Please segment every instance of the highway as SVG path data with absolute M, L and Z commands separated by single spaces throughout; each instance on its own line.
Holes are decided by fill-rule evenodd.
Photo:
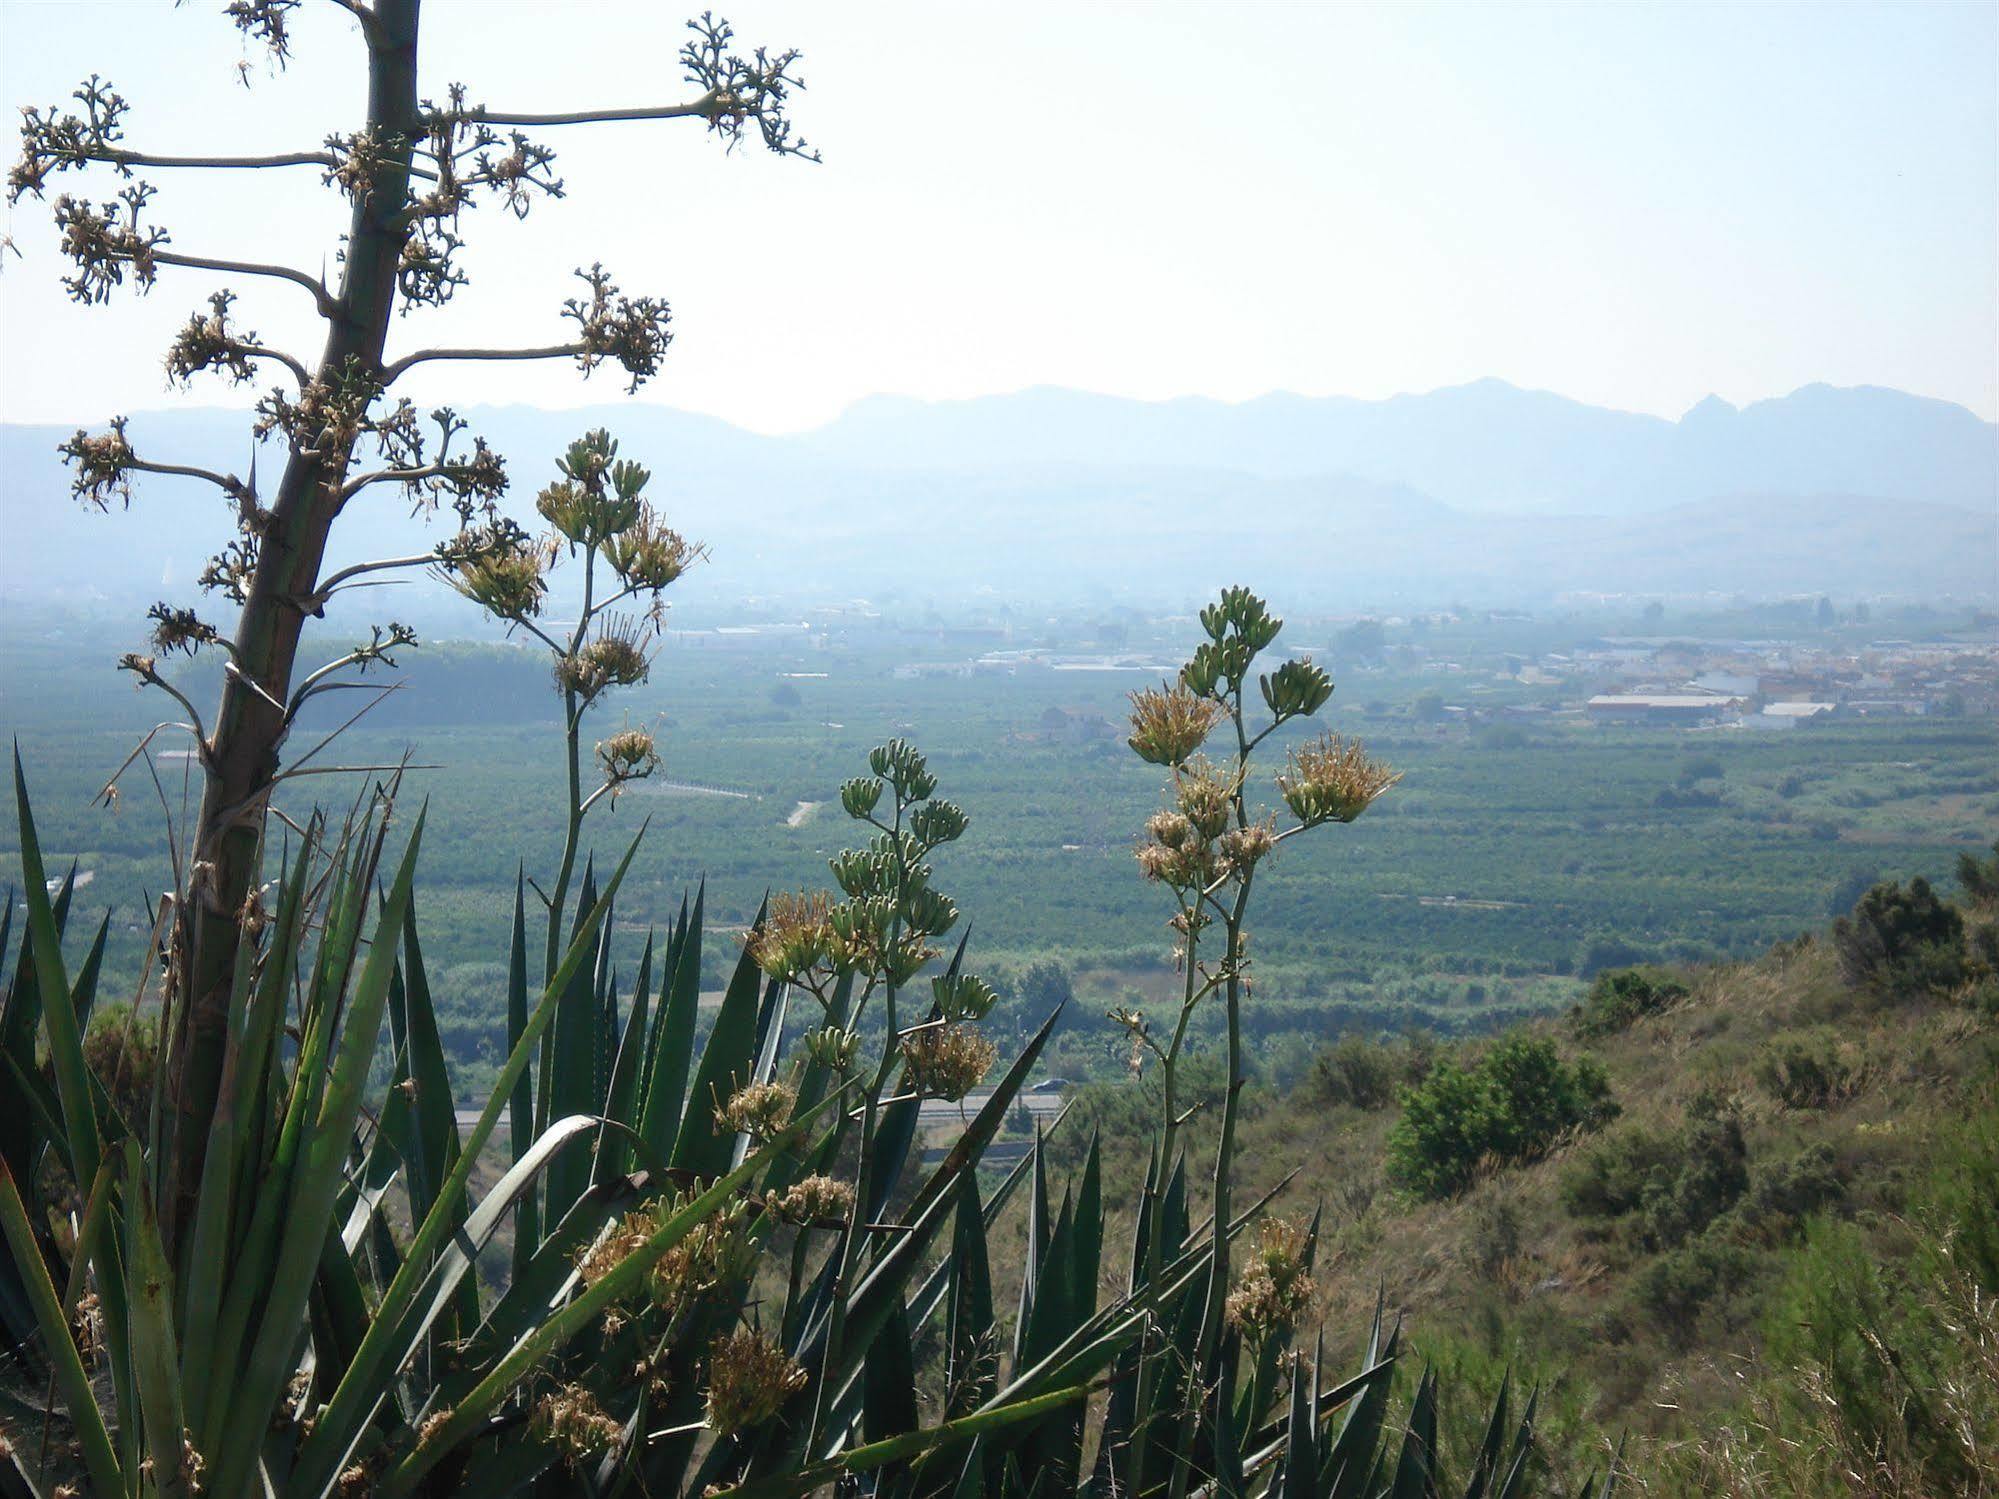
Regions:
M 920 1118 L 924 1126 L 945 1127 L 972 1116 L 992 1095 L 992 1089 L 979 1089 L 969 1095 L 962 1105 L 939 1100 L 927 1100 L 921 1105 Z M 1032 1116 L 1043 1122 L 1051 1120 L 1059 1113 L 1065 1101 L 1064 1093 L 1052 1090 L 1044 1093 L 1028 1093 L 1021 1096 Z M 461 1107 L 455 1111 L 461 1135 L 478 1121 L 480 1110 Z M 507 1117 L 503 1113 L 496 1134 L 506 1134 L 508 1126 Z

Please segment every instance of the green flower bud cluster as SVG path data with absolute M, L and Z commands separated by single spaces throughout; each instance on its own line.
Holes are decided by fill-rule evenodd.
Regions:
M 942 975 L 932 980 L 932 991 L 940 1015 L 948 1022 L 975 1021 L 983 1019 L 997 1001 L 998 995 L 989 982 L 976 975 Z
M 843 808 L 849 816 L 858 820 L 870 816 L 878 804 L 886 784 L 880 779 L 857 777 L 844 783 L 840 789 L 840 797 Z
M 1280 720 L 1317 713 L 1330 699 L 1334 690 L 1333 682 L 1324 669 L 1304 658 L 1284 662 L 1275 672 L 1261 676 L 1259 682 L 1264 701 L 1274 717 Z
M 858 1032 L 828 1025 L 807 1032 L 802 1039 L 808 1057 L 814 1062 L 842 1076 L 850 1070 L 857 1055 L 861 1037 Z
M 870 767 L 874 775 L 885 780 L 894 787 L 902 803 L 922 802 L 934 793 L 937 783 L 935 776 L 928 770 L 926 758 L 905 740 L 897 739 L 870 752 Z
M 537 500 L 537 511 L 573 546 L 593 547 L 630 529 L 643 515 L 641 494 L 651 475 L 644 467 L 629 461 L 615 461 L 617 444 L 604 429 L 595 429 L 571 444 L 565 457 L 557 461 L 563 479 L 544 488 Z

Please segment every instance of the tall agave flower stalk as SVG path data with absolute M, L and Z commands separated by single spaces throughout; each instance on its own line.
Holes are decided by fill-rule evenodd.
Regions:
M 595 743 L 596 784 L 586 787 L 582 749 L 584 716 L 613 690 L 644 684 L 665 622 L 665 591 L 707 553 L 666 523 L 645 495 L 652 475 L 636 462 L 618 457 L 618 442 L 599 428 L 573 442 L 558 463 L 559 477 L 539 491 L 535 506 L 549 529 L 536 539 L 503 519 L 479 534 L 476 546 L 444 552 L 437 569 L 461 594 L 548 649 L 555 688 L 562 698 L 566 780 L 564 837 L 558 870 L 547 893 L 543 974 L 552 974 L 559 957 L 564 916 L 587 814 L 600 803 L 653 774 L 661 765 L 653 734 L 644 727 L 626 727 Z M 548 574 L 565 559 L 580 570 L 576 618 L 566 631 L 544 617 Z
M 1324 669 L 1300 657 L 1254 678 L 1265 715 L 1254 723 L 1248 689 L 1256 663 L 1283 628 L 1262 599 L 1237 586 L 1200 612 L 1205 638 L 1173 682 L 1132 694 L 1130 748 L 1170 774 L 1165 807 L 1148 820 L 1137 854 L 1142 873 L 1169 893 L 1182 993 L 1169 1036 L 1159 1041 L 1146 1014 L 1130 1008 L 1111 1013 L 1132 1039 L 1134 1063 L 1156 1062 L 1161 1072 L 1161 1115 L 1141 1212 L 1147 1246 L 1146 1282 L 1161 1283 L 1170 1172 L 1178 1171 L 1179 1135 L 1186 1121 L 1175 1086 L 1191 1022 L 1202 1006 L 1219 996 L 1225 1011 L 1227 1083 L 1212 1179 L 1211 1244 L 1201 1310 L 1191 1336 L 1172 1348 L 1178 1373 L 1164 1360 L 1138 1356 L 1132 1421 L 1107 1433 L 1106 1451 L 1125 1463 L 1125 1486 L 1136 1495 L 1165 1478 L 1172 1493 L 1185 1492 L 1186 1454 L 1216 1451 L 1239 1378 L 1235 1358 L 1225 1357 L 1224 1334 L 1231 1316 L 1260 1352 L 1269 1352 L 1305 1309 L 1316 1228 L 1284 1237 L 1285 1253 L 1265 1255 L 1260 1278 L 1231 1296 L 1228 1227 L 1233 1221 L 1235 1135 L 1244 1080 L 1240 1012 L 1251 986 L 1247 920 L 1259 870 L 1284 842 L 1328 823 L 1350 823 L 1400 777 L 1332 734 L 1296 750 L 1274 784 L 1290 816 L 1286 823 L 1249 800 L 1255 755 L 1266 739 L 1293 720 L 1315 716 L 1333 696 L 1333 683 Z M 1219 732 L 1225 747 L 1212 759 L 1204 748 Z M 1264 1294 L 1281 1281 L 1286 1294 Z
M 696 1022 L 705 911 L 698 891 L 621 977 L 608 918 L 638 841 L 600 884 L 586 867 L 552 972 L 530 960 L 542 937 L 519 884 L 508 966 L 509 1048 L 493 1095 L 469 1129 L 459 1126 L 418 935 L 415 877 L 424 828 L 380 785 L 338 826 L 314 819 L 291 849 L 235 975 L 226 1074 L 184 1272 L 161 1252 L 159 1105 L 122 1109 L 85 1057 L 104 929 L 74 966 L 64 940 L 73 881 L 49 881 L 18 761 L 25 927 L 0 1015 L 0 1067 L 26 1106 L 0 1112 L 0 1314 L 5 1473 L 34 1493 L 170 1496 L 875 1495 L 909 1499 L 1058 1493 L 1420 1499 L 1442 1492 L 1437 1380 L 1425 1375 L 1400 1419 L 1389 1418 L 1400 1333 L 1378 1313 L 1347 1379 L 1306 1348 L 1315 1229 L 1234 1200 L 1227 1127 L 1205 1214 L 1167 1109 L 1121 1275 L 1106 1273 L 1106 1180 L 1093 1142 L 1079 1175 L 1055 1193 L 1040 1145 L 1004 1174 L 979 1168 L 1053 1031 L 1052 1015 L 1004 1065 L 978 1026 L 995 996 L 942 941 L 960 922 L 932 867 L 968 828 L 919 751 L 899 741 L 880 747 L 840 800 L 867 838 L 831 861 L 832 889 L 772 898 L 752 926 L 704 1039 Z M 1272 620 L 1232 593 L 1213 616 L 1214 678 L 1198 655 L 1169 701 L 1142 707 L 1133 737 L 1174 770 L 1174 825 L 1154 830 L 1191 974 L 1185 1007 L 1245 995 L 1244 896 L 1256 866 L 1284 836 L 1357 814 L 1386 776 L 1341 745 L 1298 750 L 1279 787 L 1296 823 L 1261 836 L 1242 789 L 1257 741 L 1243 719 L 1241 682 Z M 1456 1491 L 1475 1499 L 1535 1492 L 1533 1413 L 1501 1391 Z M 1275 718 L 1324 703 L 1323 676 L 1283 667 L 1266 680 Z M 924 1103 L 961 1100 L 964 1128 L 934 1166 L 919 1149 Z M 1000 1219 L 1020 1213 L 1027 1231 L 1019 1285 L 999 1294 Z M 1233 721 L 1238 751 L 1218 768 L 1197 763 L 1200 738 Z M 1138 1027 L 1170 1079 L 1185 1036 L 1158 1045 Z M 0 965 L 16 928 L 12 901 L 0 919 Z M 513 1148 L 492 1160 L 502 1118 Z

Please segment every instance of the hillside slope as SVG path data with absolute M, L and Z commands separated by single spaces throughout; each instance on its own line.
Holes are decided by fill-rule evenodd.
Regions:
M 1607 980 L 1598 1008 L 1473 1043 L 1350 1037 L 1321 1054 L 1306 1080 L 1287 1091 L 1251 1086 L 1239 1150 L 1255 1189 L 1286 1185 L 1277 1211 L 1322 1215 L 1317 1310 L 1334 1341 L 1364 1327 L 1379 1295 L 1406 1315 L 1415 1350 L 1463 1389 L 1496 1386 L 1504 1371 L 1541 1387 L 1543 1431 L 1574 1472 L 1602 1462 L 1620 1439 L 1642 1491 L 1657 1494 L 1999 1493 L 1999 1073 L 1999 981 L 1994 980 L 1996 858 L 1982 904 L 1964 898 L 1954 956 L 1857 979 L 1835 933 L 1799 938 L 1752 962 Z M 1543 1042 L 1572 1063 L 1600 1065 L 1616 1117 L 1558 1137 L 1524 1163 L 1483 1160 L 1465 1191 L 1430 1201 L 1402 1183 L 1394 1167 L 1410 1083 Z M 1067 1149 L 1079 1150 L 1095 1123 L 1115 1142 L 1149 1104 L 1146 1085 L 1085 1090 Z

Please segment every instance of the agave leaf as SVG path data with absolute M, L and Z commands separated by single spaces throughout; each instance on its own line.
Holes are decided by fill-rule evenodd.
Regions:
M 1361 1379 L 1368 1382 L 1352 1405 L 1321 1467 L 1321 1483 L 1328 1499 L 1354 1499 L 1370 1491 L 1369 1477 L 1375 1470 L 1391 1384 L 1386 1374 L 1398 1356 L 1399 1326 L 1383 1338 L 1384 1298 L 1379 1294 Z
M 672 1166 L 707 1178 L 729 1170 L 736 1142 L 734 1132 L 721 1133 L 714 1118 L 714 1109 L 740 1087 L 752 1080 L 756 1057 L 762 975 L 746 946 L 740 955 L 704 1047 L 669 1160 Z M 766 907 L 760 907 L 755 921 L 762 921 Z
M 342 1181 L 342 1170 L 378 1041 L 389 988 L 408 911 L 426 814 L 419 813 L 352 995 L 317 1113 L 309 1129 L 287 1195 L 283 1230 L 256 1335 L 235 1390 L 221 1442 L 215 1448 L 214 1492 L 228 1497 L 240 1493 L 289 1374 L 305 1302 L 331 1226 L 331 1212 Z
M 369 813 L 358 826 L 350 822 L 331 857 L 327 879 L 326 922 L 301 1012 L 304 1041 L 283 1093 L 282 1120 L 267 1160 L 260 1141 L 242 1180 L 236 1220 L 246 1224 L 229 1264 L 230 1281 L 217 1318 L 207 1379 L 195 1382 L 190 1414 L 198 1414 L 197 1441 L 202 1451 L 219 1451 L 260 1312 L 268 1308 L 262 1292 L 270 1285 L 289 1213 L 289 1190 L 306 1137 L 307 1118 L 320 1094 L 318 1080 L 338 1010 L 338 998 L 324 991 L 347 969 L 383 833 L 382 820 Z M 282 1024 L 284 993 L 279 990 L 267 1022 L 273 1026 L 269 1055 L 271 1093 L 276 1096 L 283 1081 L 276 1027 Z M 241 1116 L 262 1128 L 261 1110 Z M 307 1283 L 303 1274 L 289 1291 Z M 391 934 L 389 952 L 399 940 Z M 320 1246 L 312 1248 L 315 1264 Z
M 172 1276 L 166 1258 L 137 1140 L 125 1141 L 125 1177 L 127 1189 L 125 1258 L 132 1271 L 129 1324 L 134 1374 L 156 1490 L 162 1499 L 176 1499 L 191 1492 L 183 1460 L 183 1417 L 179 1363 L 172 1326 Z
M 51 1366 L 54 1381 L 81 1444 L 85 1466 L 97 1491 L 107 1496 L 125 1493 L 121 1468 L 83 1364 L 43 1261 L 12 1173 L 4 1159 L 0 1157 L 0 1235 L 5 1237 L 34 1313 Z
M 256 1132 L 245 1125 L 259 1116 L 272 1041 L 282 1021 L 288 985 L 298 953 L 298 931 L 314 837 L 303 838 L 293 869 L 281 887 L 277 914 L 264 950 L 264 964 L 253 992 L 250 987 L 255 948 L 247 941 L 239 949 L 223 1063 L 195 1207 L 181 1293 L 180 1326 L 185 1368 L 202 1371 L 210 1367 L 230 1253 L 241 1179 L 256 1174 L 244 1169 L 241 1157 Z M 193 1430 L 203 1430 L 209 1381 L 196 1378 L 185 1391 L 186 1419 Z
M 476 1384 L 485 1369 L 559 1305 L 576 1275 L 575 1259 L 610 1221 L 637 1206 L 646 1195 L 641 1178 L 620 1177 L 591 1187 L 560 1223 L 552 1227 L 522 1271 L 514 1277 L 465 1345 L 458 1369 L 446 1374 L 431 1399 L 431 1405 L 453 1405 Z
M 1419 1382 L 1397 1461 L 1391 1492 L 1392 1499 L 1435 1499 L 1438 1482 L 1436 1465 L 1437 1391 L 1434 1370 L 1426 1370 Z
M 414 1234 L 402 1269 L 384 1292 L 366 1336 L 299 1455 L 296 1472 L 303 1493 L 317 1493 L 347 1464 L 356 1440 L 382 1398 L 395 1369 L 383 1360 L 397 1327 L 419 1292 L 421 1268 L 439 1249 L 467 1189 L 471 1171 L 528 1066 L 558 1002 L 594 947 L 594 940 L 643 837 L 643 826 L 564 956 L 496 1078 L 493 1090 L 431 1210 Z
M 527 1025 L 527 960 L 523 870 L 517 867 L 516 901 L 511 935 L 507 995 L 507 1037 L 510 1056 L 518 1049 Z M 509 1099 L 509 1128 L 514 1160 L 519 1161 L 533 1139 L 535 1115 L 532 1080 L 528 1069 L 522 1068 Z M 533 1190 L 522 1198 L 517 1214 L 512 1254 L 514 1272 L 517 1277 L 540 1242 L 539 1202 Z
M 601 1112 L 602 1093 L 597 1075 L 602 1015 L 598 999 L 597 973 L 607 956 L 610 913 L 590 933 L 588 963 L 575 969 L 557 1004 L 544 1055 L 548 1060 L 543 1076 L 540 1129 L 556 1118 Z M 560 1156 L 545 1176 L 544 1189 L 546 1213 L 551 1220 L 559 1220 L 590 1182 L 590 1165 L 587 1156 Z M 572 943 L 585 940 L 585 925 L 598 898 L 594 870 L 586 865 L 572 932 Z
M 800 1120 L 671 1216 L 640 1247 L 516 1343 L 446 1417 L 428 1432 L 424 1441 L 383 1476 L 381 1490 L 384 1499 L 407 1494 L 444 1455 L 476 1430 L 503 1397 L 544 1358 L 582 1328 L 597 1321 L 611 1304 L 637 1286 L 659 1258 L 733 1198 L 771 1158 L 796 1146 L 806 1120 Z
M 1088 1386 L 1077 1385 L 1003 1407 L 983 1411 L 931 1427 L 851 1448 L 832 1458 L 789 1472 L 776 1474 L 717 1491 L 713 1499 L 796 1499 L 845 1475 L 867 1474 L 894 1462 L 942 1450 L 1021 1423 L 1037 1421 L 1051 1411 L 1087 1400 Z
M 697 1021 L 705 884 L 697 890 L 693 910 L 676 942 L 670 946 L 663 972 L 665 992 L 649 1046 L 648 1064 L 639 1129 L 641 1138 L 655 1155 L 668 1158 L 673 1153 L 681 1126 Z
M 948 1263 L 948 1309 L 945 1340 L 946 1360 L 947 1416 L 965 1415 L 985 1402 L 997 1385 L 999 1345 L 987 1247 L 987 1221 L 980 1207 L 975 1175 L 964 1177 L 957 1205 L 952 1251 Z
M 1315 1357 L 1309 1380 L 1302 1359 L 1293 1365 L 1286 1443 L 1281 1461 L 1280 1476 L 1273 1485 L 1273 1499 L 1316 1499 L 1318 1468 L 1317 1439 L 1318 1425 L 1317 1370 L 1322 1348 Z
M 100 1163 L 100 1141 L 97 1118 L 74 1007 L 46 998 L 71 994 L 30 803 L 19 748 L 15 745 L 14 766 L 28 941 L 37 988 L 44 1001 L 40 1006 L 61 1107 L 70 1168 L 76 1181 L 95 1179 Z
M 865 1440 L 873 1442 L 916 1429 L 919 1424 L 915 1384 L 915 1360 L 907 1308 L 898 1305 L 885 1322 L 883 1329 L 871 1343 L 863 1381 L 862 1424 Z
M 1464 1491 L 1464 1499 L 1484 1499 L 1500 1464 L 1507 1432 L 1510 1371 L 1503 1376 L 1500 1388 L 1489 1412 L 1485 1431 Z
M 502 1226 L 510 1212 L 560 1152 L 592 1134 L 600 1121 L 585 1114 L 555 1121 L 507 1171 L 449 1239 L 384 1356 L 387 1368 L 399 1368 L 418 1349 L 437 1323 L 448 1319 L 479 1254 Z
M 649 993 L 654 956 L 654 937 L 649 930 L 628 1015 L 613 1064 L 603 1111 L 607 1122 L 598 1138 L 593 1177 L 599 1183 L 630 1168 L 631 1144 L 624 1131 L 638 1128 L 638 1093 L 649 1031 Z M 612 1124 L 625 1127 L 614 1133 Z
M 845 1337 L 833 1375 L 834 1389 L 843 1391 L 866 1353 L 867 1346 L 890 1314 L 892 1304 L 901 1305 L 902 1291 L 953 1206 L 948 1194 L 960 1175 L 972 1169 L 1005 1116 L 1005 1111 L 1040 1055 L 1060 1015 L 1059 1006 L 1026 1046 L 935 1173 L 917 1194 L 907 1213 L 908 1231 L 895 1237 L 895 1241 L 855 1287 L 847 1311 Z M 823 1319 L 807 1342 L 799 1362 L 816 1371 L 824 1359 L 828 1325 Z

